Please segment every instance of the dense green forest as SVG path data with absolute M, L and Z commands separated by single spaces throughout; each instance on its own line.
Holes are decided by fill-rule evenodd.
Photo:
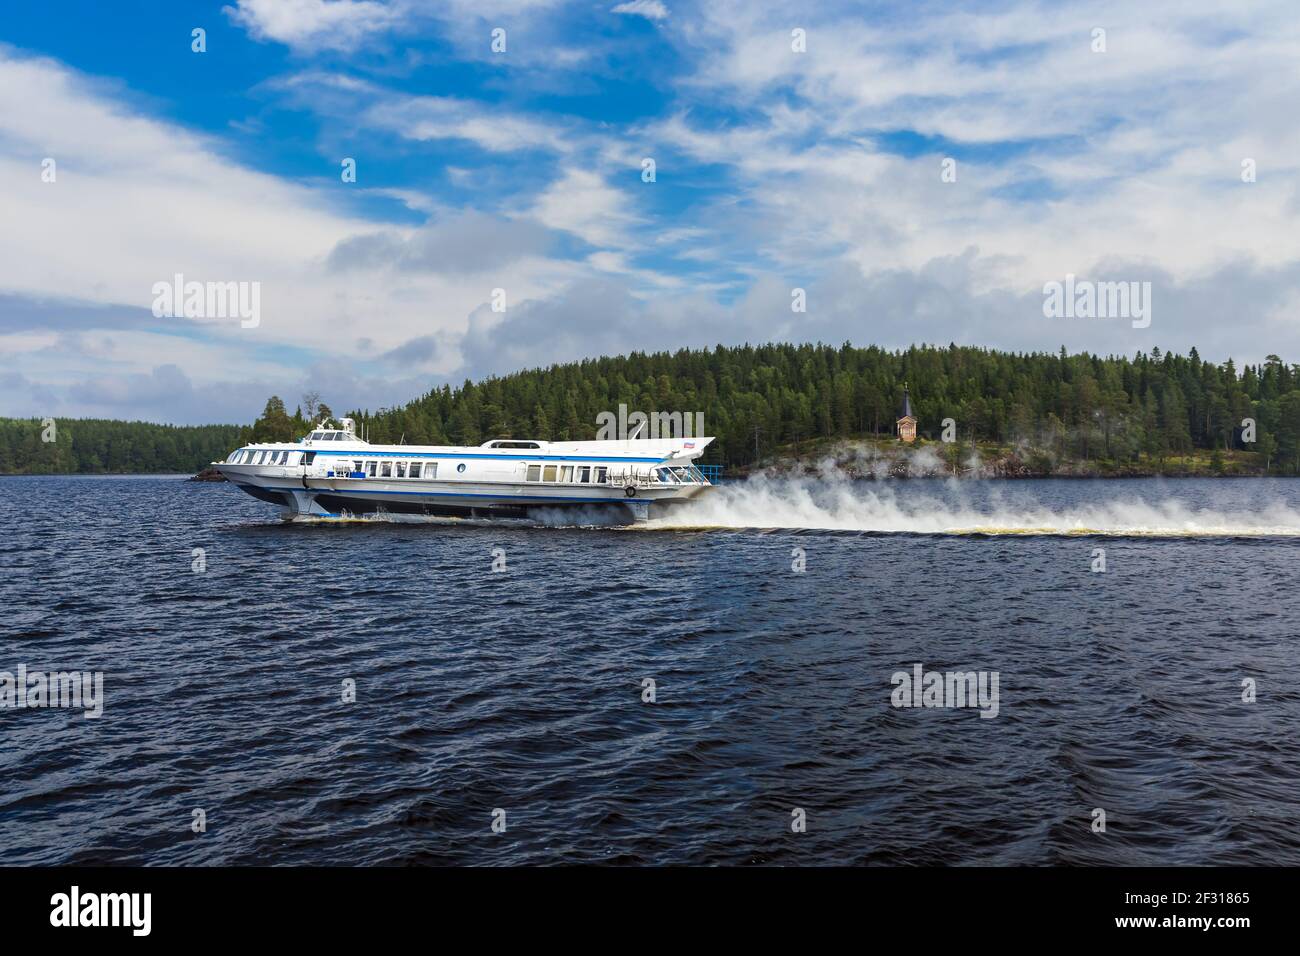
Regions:
M 970 347 L 917 346 L 897 353 L 874 347 L 770 344 L 600 358 L 435 389 L 401 408 L 351 413 L 376 442 L 475 444 L 499 436 L 582 439 L 596 437 L 596 416 L 621 404 L 643 411 L 704 411 L 706 434 L 718 436 L 703 461 L 742 467 L 812 439 L 888 436 L 892 432 L 907 383 L 921 436 L 939 438 L 943 419 L 953 417 L 961 440 L 1025 446 L 1062 459 L 1157 462 L 1198 449 L 1228 451 L 1234 447 L 1257 453 L 1262 471 L 1300 474 L 1300 368 L 1270 354 L 1262 365 L 1237 369 L 1231 360 L 1218 364 L 1154 349 L 1131 358 L 1059 353 L 1009 353 Z M 1255 443 L 1239 442 L 1243 418 L 1256 420 Z
M 493 437 L 595 438 L 598 414 L 626 405 L 633 411 L 704 412 L 705 434 L 717 436 L 704 461 L 744 467 L 819 439 L 889 437 L 908 384 L 922 437 L 938 438 L 945 418 L 955 419 L 959 440 L 1015 447 L 1052 461 L 1140 463 L 1159 468 L 1166 459 L 1189 454 L 1247 456 L 1259 472 L 1300 475 L 1300 368 L 1271 355 L 1257 367 L 1203 361 L 1194 348 L 1187 357 L 1154 349 L 1131 358 L 1059 353 L 1008 353 L 969 347 L 916 346 L 900 352 L 845 346 L 771 344 L 592 359 L 435 389 L 400 408 L 349 412 L 374 443 L 474 444 Z M 40 421 L 0 421 L 0 472 L 191 470 L 223 456 L 240 442 L 296 439 L 330 411 L 313 392 L 292 412 L 275 396 L 253 426 L 189 428 L 133 423 L 59 420 L 59 441 L 52 447 L 40 441 Z M 1241 424 L 1248 417 L 1256 422 L 1255 442 L 1242 443 Z
M 0 474 L 193 473 L 212 461 L 224 458 L 237 443 L 243 429 L 234 425 L 176 426 L 151 423 L 93 419 L 0 419 Z

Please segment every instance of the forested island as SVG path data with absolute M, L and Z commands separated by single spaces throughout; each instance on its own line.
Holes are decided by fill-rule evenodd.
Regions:
M 1300 367 L 1271 354 L 1259 365 L 1205 362 L 1194 349 L 1186 356 L 1155 349 L 1129 357 L 1058 353 L 1011 353 L 972 347 L 916 346 L 900 352 L 846 344 L 842 346 L 786 344 L 751 345 L 591 359 L 435 388 L 400 408 L 348 412 L 372 443 L 473 444 L 503 436 L 578 440 L 597 438 L 597 415 L 625 406 L 638 411 L 703 412 L 706 434 L 718 436 L 703 460 L 737 472 L 774 464 L 787 467 L 811 460 L 857 461 L 870 474 L 980 473 L 997 475 L 1300 474 Z M 273 396 L 253 425 L 186 428 L 140 423 L 58 420 L 59 441 L 42 443 L 40 420 L 0 420 L 0 473 L 192 471 L 246 441 L 292 441 L 331 411 L 312 393 L 291 414 L 282 399 Z M 904 451 L 892 437 L 907 384 L 921 441 Z
M 0 474 L 76 474 L 191 473 L 218 459 L 223 459 L 239 442 L 240 436 L 249 430 L 247 426 L 227 425 L 178 426 L 145 422 L 102 419 L 22 419 L 0 418 Z

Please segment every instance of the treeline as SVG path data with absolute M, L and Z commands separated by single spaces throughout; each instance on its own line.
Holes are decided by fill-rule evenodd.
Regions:
M 0 474 L 64 474 L 193 473 L 215 460 L 221 460 L 237 445 L 242 428 L 232 425 L 175 426 L 145 422 L 92 419 L 22 419 L 0 418 Z
M 1258 367 L 1203 361 L 1194 348 L 1187 357 L 1154 349 L 1131 357 L 1002 352 L 978 348 L 918 346 L 893 352 L 874 347 L 772 344 L 599 358 L 438 388 L 400 408 L 351 412 L 372 441 L 472 445 L 500 436 L 576 439 L 595 438 L 597 415 L 626 403 L 631 410 L 705 412 L 706 433 L 719 437 L 703 460 L 741 466 L 812 438 L 889 436 L 901 409 L 904 383 L 908 384 L 921 436 L 938 438 L 945 418 L 954 418 L 960 439 L 1019 444 L 1064 458 L 1155 461 L 1201 449 L 1243 448 L 1260 454 L 1261 464 L 1274 473 L 1300 474 L 1300 368 L 1271 355 Z M 1256 420 L 1255 442 L 1242 445 L 1240 430 L 1244 418 Z
M 743 467 L 814 439 L 882 437 L 892 434 L 907 383 L 922 437 L 937 438 L 951 417 L 961 441 L 996 442 L 1065 461 L 1156 462 L 1202 449 L 1217 455 L 1235 448 L 1255 453 L 1262 471 L 1300 475 L 1300 368 L 1270 354 L 1261 365 L 1204 362 L 1194 348 L 1187 356 L 1153 350 L 1131 357 L 1001 352 L 978 348 L 919 346 L 892 352 L 874 347 L 772 344 L 598 358 L 435 389 L 402 407 L 349 413 L 373 443 L 476 445 L 494 436 L 576 440 L 596 438 L 598 415 L 624 405 L 643 412 L 704 412 L 706 434 L 718 436 L 703 461 Z M 294 441 L 332 411 L 310 392 L 291 414 L 278 396 L 251 426 L 179 427 L 138 422 L 56 419 L 56 441 L 42 441 L 42 421 L 0 419 L 0 473 L 193 471 L 248 441 Z M 1244 418 L 1254 421 L 1254 441 L 1241 433 Z

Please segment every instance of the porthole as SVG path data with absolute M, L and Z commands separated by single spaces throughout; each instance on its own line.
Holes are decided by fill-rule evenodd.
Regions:
M 466 469 L 466 463 L 460 463 L 457 467 L 458 473 L 464 473 Z

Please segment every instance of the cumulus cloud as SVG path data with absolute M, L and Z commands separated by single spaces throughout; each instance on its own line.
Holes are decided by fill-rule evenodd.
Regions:
M 394 6 L 375 0 L 237 0 L 236 5 L 222 8 L 234 23 L 246 28 L 254 39 L 283 43 L 303 53 L 328 49 L 345 51 L 354 49 L 370 37 L 393 28 L 403 20 L 402 11 Z
M 543 256 L 552 244 L 550 232 L 538 223 L 525 219 L 509 220 L 468 210 L 422 228 L 400 232 L 393 230 L 349 237 L 339 242 L 329 254 L 327 264 L 333 270 L 395 269 L 404 271 L 459 274 L 489 271 L 528 256 Z
M 630 209 L 630 201 L 625 194 L 609 185 L 601 175 L 588 169 L 572 167 L 567 169 L 538 196 L 531 210 L 533 216 L 546 226 L 571 233 L 596 246 L 620 245 L 633 241 L 627 230 L 642 219 Z

